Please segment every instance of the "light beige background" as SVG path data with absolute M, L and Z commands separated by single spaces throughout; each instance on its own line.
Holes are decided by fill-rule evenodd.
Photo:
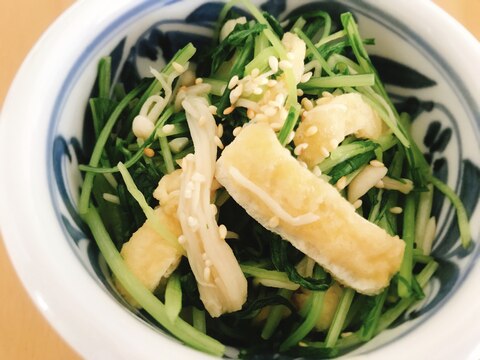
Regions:
M 16 360 L 31 359 L 66 360 L 79 358 L 51 328 L 39 313 L 27 296 L 18 279 L 5 252 L 4 243 L 0 241 L 0 359 Z M 40 35 L 59 14 L 72 4 L 74 0 L 0 0 L 0 104 L 2 104 L 10 84 L 21 62 Z M 476 37 L 480 39 L 480 0 L 436 0 L 436 2 L 466 26 Z

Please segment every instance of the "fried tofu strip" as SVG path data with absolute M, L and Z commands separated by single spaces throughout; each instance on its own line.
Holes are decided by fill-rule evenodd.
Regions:
M 298 249 L 313 259 L 328 271 L 341 283 L 367 295 L 377 294 L 389 284 L 391 278 L 400 268 L 404 250 L 404 242 L 396 236 L 392 237 L 384 230 L 357 214 L 351 204 L 330 184 L 312 174 L 309 170 L 301 166 L 288 150 L 282 147 L 273 131 L 267 124 L 257 123 L 246 126 L 231 144 L 225 148 L 216 165 L 216 178 L 227 190 L 232 197 L 254 218 L 268 229 L 280 235 Z

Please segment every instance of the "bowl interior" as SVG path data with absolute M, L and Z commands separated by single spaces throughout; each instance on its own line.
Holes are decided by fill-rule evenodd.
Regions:
M 109 271 L 76 211 L 82 177 L 77 168 L 78 164 L 87 162 L 86 154 L 91 150 L 91 128 L 86 110 L 87 100 L 93 88 L 98 60 L 107 54 L 112 57 L 113 81 L 122 81 L 128 89 L 140 78 L 149 76 L 149 66 L 160 68 L 172 55 L 186 43 L 191 42 L 199 49 L 209 45 L 212 28 L 221 7 L 220 3 L 198 1 L 180 2 L 145 1 L 133 6 L 104 27 L 85 49 L 71 69 L 58 96 L 54 112 L 50 121 L 50 143 L 49 175 L 52 179 L 50 191 L 56 210 L 57 217 L 74 252 L 95 281 L 117 301 L 127 305 L 115 290 Z M 412 126 L 415 139 L 433 167 L 435 176 L 446 182 L 459 193 L 470 216 L 475 212 L 480 191 L 480 171 L 476 157 L 479 134 L 475 103 L 462 79 L 461 69 L 454 68 L 454 55 L 429 46 L 431 34 L 407 22 L 394 17 L 379 4 L 349 1 L 267 1 L 262 7 L 282 19 L 294 11 L 319 9 L 328 11 L 337 20 L 340 13 L 350 10 L 357 17 L 363 38 L 375 38 L 376 45 L 368 47 L 372 58 L 393 100 L 400 110 L 415 114 L 416 118 Z M 362 354 L 378 348 L 410 331 L 436 312 L 462 282 L 478 253 L 476 245 L 465 251 L 458 243 L 459 234 L 454 212 L 448 201 L 436 194 L 432 211 L 438 220 L 437 237 L 433 253 L 440 261 L 440 268 L 427 290 L 425 299 L 372 342 L 355 351 Z M 129 308 L 143 321 L 155 326 L 155 322 L 142 312 Z M 478 210 L 472 220 L 474 234 L 478 233 Z

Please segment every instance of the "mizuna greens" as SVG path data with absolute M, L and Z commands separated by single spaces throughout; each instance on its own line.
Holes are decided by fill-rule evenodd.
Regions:
M 410 135 L 410 115 L 396 111 L 365 48 L 374 43 L 372 39 L 362 39 L 352 14 L 345 13 L 340 16 L 341 29 L 334 29 L 331 15 L 322 11 L 294 15 L 280 22 L 268 13 L 263 13 L 247 0 L 236 0 L 226 4 L 220 14 L 210 49 L 197 49 L 190 43 L 178 52 L 163 69 L 152 69 L 152 77 L 141 81 L 127 94 L 121 83 L 111 84 L 111 61 L 106 57 L 99 62 L 96 93 L 89 103 L 94 136 L 89 162 L 79 166 L 85 175 L 78 207 L 113 275 L 119 292 L 129 303 L 146 312 L 164 329 L 189 346 L 216 356 L 228 355 L 228 347 L 239 348 L 238 358 L 281 352 L 293 356 L 334 357 L 367 342 L 388 327 L 425 296 L 424 290 L 439 265 L 430 252 L 435 238 L 436 219 L 431 215 L 433 191 L 440 191 L 450 199 L 457 212 L 462 245 L 468 249 L 471 239 L 467 215 L 461 201 L 449 187 L 433 176 L 429 165 Z M 402 241 L 402 256 L 397 271 L 386 287 L 382 285 L 367 295 L 343 284 L 338 273 L 321 267 L 308 253 L 302 253 L 274 230 L 288 222 L 300 227 L 323 220 L 311 212 L 296 217 L 276 205 L 273 193 L 265 192 L 264 200 L 281 215 L 271 217 L 266 227 L 256 218 L 251 216 L 215 178 L 215 162 L 246 127 L 267 123 L 289 155 L 323 182 L 327 182 L 352 203 L 351 209 L 383 230 L 386 237 Z M 351 106 L 367 111 L 364 124 L 352 123 L 356 116 Z M 327 135 L 331 124 L 343 122 L 340 138 Z M 231 174 L 254 192 L 256 185 L 231 170 Z M 242 6 L 250 16 L 241 16 L 236 6 Z M 319 117 L 327 121 L 320 126 Z

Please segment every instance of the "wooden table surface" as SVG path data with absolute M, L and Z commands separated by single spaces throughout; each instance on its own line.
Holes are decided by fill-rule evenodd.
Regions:
M 0 359 L 47 359 L 51 360 L 58 359 L 66 360 L 79 358 L 63 340 L 60 336 L 56 334 L 34 306 L 20 283 L 8 258 L 3 243 L 0 238 Z M 1 0 L 0 12 L 0 105 L 2 104 L 8 88 L 16 71 L 29 50 L 40 35 L 55 18 L 71 4 L 74 0 Z M 480 38 L 480 0 L 437 0 L 435 1 L 461 22 L 478 38 Z

